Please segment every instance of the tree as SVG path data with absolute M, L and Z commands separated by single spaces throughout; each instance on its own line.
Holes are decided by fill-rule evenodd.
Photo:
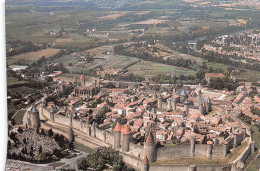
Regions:
M 224 86 L 223 82 L 221 78 L 214 78 L 210 80 L 209 87 L 215 89 L 219 89 L 221 90 L 225 87 Z
M 46 76 L 45 79 L 46 82 L 52 82 L 53 80 L 53 78 L 48 76 Z
M 87 161 L 85 157 L 83 157 L 79 159 L 75 162 L 77 163 L 77 168 L 81 170 L 85 170 L 83 171 L 87 170 L 88 166 L 88 165 Z
M 49 131 L 48 129 L 48 136 L 51 137 L 53 136 L 53 132 L 51 128 Z

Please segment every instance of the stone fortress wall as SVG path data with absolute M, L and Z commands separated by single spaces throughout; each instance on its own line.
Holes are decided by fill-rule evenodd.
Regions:
M 154 161 L 159 160 L 180 157 L 198 156 L 210 158 L 224 158 L 229 150 L 231 148 L 240 144 L 244 137 L 244 134 L 239 134 L 236 138 L 236 144 L 233 143 L 234 139 L 230 140 L 227 145 L 219 144 L 215 144 L 211 146 L 207 144 L 198 144 L 191 142 L 191 144 L 186 144 L 178 145 L 170 147 L 160 147 L 151 152 L 156 156 Z M 72 119 L 72 117 L 62 116 L 64 115 L 55 114 L 53 123 L 56 123 L 67 127 L 71 127 L 76 130 L 86 135 L 94 138 L 99 141 L 101 141 L 112 147 L 114 146 L 115 138 L 115 133 L 111 130 L 103 130 L 99 129 L 96 125 L 91 125 L 85 122 L 78 120 Z M 143 170 L 144 164 L 143 165 L 144 155 L 145 151 L 143 146 L 139 145 L 129 142 L 129 151 L 122 151 L 122 147 L 124 142 L 122 139 L 122 134 L 120 140 L 121 148 L 118 149 L 123 158 L 126 163 L 132 166 L 138 170 Z M 149 170 L 174 170 L 178 171 L 187 170 L 192 170 L 194 168 L 189 165 L 166 165 L 168 166 L 160 165 L 151 165 Z M 220 166 L 212 165 L 208 166 L 200 165 L 196 165 L 197 170 L 201 170 L 206 171 L 210 170 L 215 171 L 222 170 L 220 169 L 228 166 L 218 165 Z M 75 140 L 80 143 L 91 148 L 99 146 L 96 143 L 84 138 L 76 136 Z M 39 112 L 46 118 L 51 122 L 51 115 L 49 111 L 44 107 L 40 107 Z M 241 157 L 241 159 L 246 159 L 250 152 L 250 147 Z M 54 132 L 57 132 L 64 135 L 64 130 L 63 132 L 55 128 L 52 128 Z

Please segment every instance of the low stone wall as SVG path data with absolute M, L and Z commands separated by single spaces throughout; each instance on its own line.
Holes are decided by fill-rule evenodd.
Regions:
M 149 167 L 149 171 L 189 171 L 189 165 L 185 164 L 186 165 L 152 165 Z
M 118 153 L 123 157 L 124 162 L 128 165 L 132 166 L 134 169 L 138 170 L 142 170 L 143 166 L 143 164 L 142 160 L 129 154 L 121 152 Z

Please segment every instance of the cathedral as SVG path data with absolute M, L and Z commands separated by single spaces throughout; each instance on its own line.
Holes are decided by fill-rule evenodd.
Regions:
M 100 81 L 96 81 L 96 80 L 90 85 L 86 85 L 86 81 L 84 76 L 82 75 L 81 74 L 79 82 L 75 83 L 78 85 L 75 86 L 74 91 L 72 95 L 74 97 L 87 96 L 91 96 L 91 97 L 99 93 L 100 89 Z

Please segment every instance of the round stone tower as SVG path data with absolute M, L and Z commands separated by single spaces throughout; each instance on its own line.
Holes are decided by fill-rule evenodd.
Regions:
M 208 96 L 206 103 L 206 113 L 207 113 L 211 112 L 211 108 L 212 104 L 209 97 Z
M 93 137 L 96 137 L 96 131 L 97 123 L 94 121 L 91 128 L 92 129 L 92 133 L 91 133 Z
M 175 97 L 173 100 L 173 106 L 172 104 L 173 110 L 174 110 L 178 109 L 176 108 L 177 104 L 177 99 Z
M 69 138 L 69 143 L 72 143 L 74 140 L 74 132 L 70 126 L 68 130 Z
M 212 154 L 213 142 L 212 141 L 208 141 L 207 144 L 207 158 L 210 159 L 212 158 Z
M 149 171 L 149 161 L 146 155 L 144 158 L 143 164 L 143 168 L 142 171 Z
M 185 111 L 188 116 L 189 113 L 189 106 L 190 102 L 186 99 L 184 103 L 184 105 Z
M 54 116 L 55 110 L 53 106 L 51 106 L 50 109 L 50 118 L 51 122 L 55 122 Z
M 71 113 L 69 113 L 69 121 L 70 127 L 72 127 L 72 123 L 73 117 Z
M 157 99 L 157 94 L 155 90 L 153 93 L 153 98 L 156 99 Z
M 144 160 L 146 156 L 150 162 L 154 162 L 156 159 L 156 146 L 153 135 L 151 133 L 150 131 L 149 133 L 144 144 Z
M 255 141 L 252 141 L 251 144 L 251 152 L 252 154 L 255 153 Z
M 129 125 L 127 124 L 125 125 L 124 125 L 121 131 L 122 137 L 122 151 L 126 152 L 130 151 L 129 150 L 130 136 L 132 132 Z
M 32 128 L 36 129 L 40 127 L 40 120 L 39 111 L 37 110 L 35 104 L 32 108 L 30 113 L 31 127 Z
M 193 136 L 190 141 L 190 146 L 191 144 L 190 151 L 190 156 L 193 157 L 195 156 L 195 139 Z
M 160 94 L 157 101 L 157 105 L 159 106 L 156 106 L 160 109 L 162 109 L 162 98 Z
M 122 128 L 119 122 L 117 122 L 116 127 L 115 125 L 113 132 L 114 130 L 114 147 L 116 150 L 120 148 L 121 134 L 121 128 Z
M 170 110 L 172 108 L 171 103 L 171 98 L 168 98 L 167 101 L 167 110 Z
M 204 109 L 202 101 L 200 99 L 199 104 L 199 113 L 200 115 L 204 115 L 204 110 L 203 107 Z

